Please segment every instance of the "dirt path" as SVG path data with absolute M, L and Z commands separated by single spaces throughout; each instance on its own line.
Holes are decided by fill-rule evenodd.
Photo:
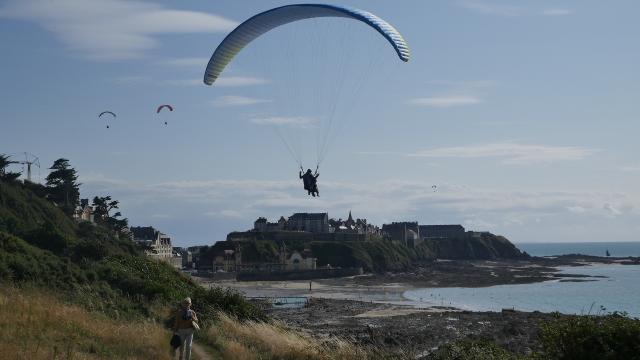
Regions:
M 216 359 L 206 350 L 201 346 L 198 344 L 194 343 L 192 343 L 192 357 L 196 360 L 212 360 Z

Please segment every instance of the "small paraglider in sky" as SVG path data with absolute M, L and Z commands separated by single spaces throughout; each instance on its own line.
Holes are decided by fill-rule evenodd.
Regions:
M 435 192 L 437 191 L 437 185 L 432 185 L 432 189 L 434 193 Z
M 102 111 L 98 116 L 98 118 L 101 118 L 102 116 L 107 114 L 113 116 L 111 117 L 115 118 L 117 117 L 115 113 L 110 111 Z M 106 127 L 109 128 L 110 128 L 108 121 Z
M 173 107 L 171 105 L 165 104 L 163 105 L 161 105 L 157 108 L 156 113 L 159 114 L 162 110 L 162 109 L 166 108 L 171 112 L 173 112 Z M 164 124 L 167 125 L 167 121 L 165 121 Z

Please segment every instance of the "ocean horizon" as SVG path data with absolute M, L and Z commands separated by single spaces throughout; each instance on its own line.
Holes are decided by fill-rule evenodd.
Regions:
M 640 256 L 640 241 L 636 242 L 586 242 L 564 243 L 513 243 L 517 248 L 533 256 L 551 256 L 573 254 L 578 254 L 596 256 L 606 256 L 606 252 L 609 251 L 611 257 L 619 257 Z

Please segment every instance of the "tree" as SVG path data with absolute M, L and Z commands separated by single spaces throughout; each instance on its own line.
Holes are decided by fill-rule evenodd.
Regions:
M 52 172 L 46 177 L 46 183 L 49 194 L 49 199 L 62 209 L 66 214 L 71 215 L 79 202 L 80 195 L 79 190 L 80 185 L 77 181 L 78 177 L 75 169 L 70 166 L 68 159 L 61 158 L 56 160 L 50 169 Z
M 0 181 L 7 182 L 12 182 L 18 178 L 21 174 L 21 173 L 12 172 L 8 172 L 6 168 L 10 165 L 18 162 L 8 160 L 10 157 L 4 154 L 0 154 Z
M 101 197 L 95 196 L 92 204 L 94 211 L 94 218 L 104 220 L 110 217 L 110 211 L 114 209 L 119 209 L 119 201 L 115 200 L 112 200 L 111 196 Z M 120 213 L 117 213 L 118 217 Z
M 110 216 L 110 210 L 119 209 L 119 201 L 111 199 L 111 196 L 100 197 L 96 196 L 93 200 L 92 207 L 93 205 L 94 217 L 97 222 L 104 225 L 118 234 L 122 234 L 128 227 L 128 218 L 118 219 L 121 215 L 121 213 L 117 212 Z

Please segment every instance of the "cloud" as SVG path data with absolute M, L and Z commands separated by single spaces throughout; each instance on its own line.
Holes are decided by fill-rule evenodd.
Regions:
M 427 107 L 432 107 L 443 108 L 464 106 L 473 105 L 479 104 L 485 102 L 478 97 L 472 96 L 463 96 L 455 95 L 453 96 L 444 96 L 432 97 L 418 98 L 412 99 L 408 101 L 409 104 Z
M 586 211 L 586 209 L 584 207 L 580 206 L 571 206 L 567 207 L 567 210 L 573 213 L 580 214 L 585 213 Z
M 484 88 L 489 88 L 497 86 L 498 82 L 491 80 L 473 80 L 463 81 L 441 80 L 431 80 L 427 82 L 430 85 L 441 85 L 448 86 L 454 88 L 461 89 Z
M 267 84 L 269 81 L 265 79 L 254 77 L 232 76 L 230 77 L 225 77 L 219 78 L 216 82 L 215 87 L 240 87 Z M 193 79 L 169 80 L 163 82 L 168 85 L 183 86 L 200 86 L 204 84 L 201 78 Z
M 460 3 L 464 8 L 480 13 L 490 15 L 496 15 L 501 16 L 512 17 L 519 16 L 523 14 L 523 8 L 516 6 L 507 6 L 488 3 L 477 1 L 467 1 Z
M 89 58 L 99 60 L 114 60 L 132 58 L 142 56 L 147 51 L 160 45 L 156 35 L 167 34 L 228 32 L 236 26 L 236 22 L 217 15 L 200 12 L 169 9 L 160 5 L 141 1 L 107 0 L 59 0 L 55 1 L 45 0 L 11 0 L 0 8 L 0 18 L 18 19 L 34 22 L 53 34 L 70 49 L 78 52 Z
M 121 76 L 111 79 L 111 83 L 112 82 L 119 85 L 133 85 L 149 83 L 152 80 L 148 77 L 144 76 L 133 75 L 131 76 Z
M 202 79 L 179 79 L 175 80 L 167 80 L 162 82 L 162 84 L 166 85 L 177 86 L 199 86 L 204 85 L 204 83 Z
M 158 217 L 156 222 L 162 231 L 173 235 L 175 239 L 181 239 L 181 232 L 202 234 L 196 238 L 223 238 L 230 231 L 249 229 L 257 216 L 264 216 L 273 221 L 300 211 L 327 211 L 331 217 L 345 218 L 351 209 L 355 217 L 366 218 L 372 223 L 379 225 L 392 221 L 415 220 L 425 223 L 460 223 L 472 230 L 486 230 L 507 235 L 520 234 L 514 240 L 565 235 L 568 240 L 595 240 L 603 233 L 628 236 L 635 236 L 635 230 L 625 233 L 622 229 L 633 229 L 626 224 L 637 224 L 637 217 L 619 216 L 623 214 L 632 214 L 633 204 L 640 203 L 640 194 L 601 193 L 593 189 L 569 189 L 537 190 L 530 188 L 487 188 L 443 183 L 438 185 L 438 191 L 433 193 L 429 179 L 413 181 L 395 179 L 366 182 L 320 182 L 322 198 L 309 198 L 298 180 L 269 181 L 240 179 L 158 182 L 131 182 L 97 176 L 81 176 L 83 194 L 108 194 L 121 201 L 121 211 L 135 226 L 137 219 L 149 220 L 158 208 L 172 207 L 172 218 L 168 221 Z M 567 210 L 580 213 L 580 217 L 574 216 Z M 586 239 L 581 229 L 589 232 Z M 544 227 L 538 226 L 541 221 L 545 223 Z
M 229 96 L 223 96 L 219 97 L 212 102 L 213 105 L 217 107 L 232 107 L 247 106 L 271 102 L 271 100 L 253 98 L 241 96 L 227 95 Z
M 209 58 L 199 57 L 190 57 L 186 58 L 180 58 L 163 60 L 158 62 L 158 64 L 167 66 L 180 67 L 193 67 L 200 68 L 204 69 L 207 65 L 209 61 Z
M 217 87 L 238 87 L 245 86 L 260 85 L 265 84 L 269 82 L 268 80 L 262 78 L 252 77 L 231 76 L 225 77 L 224 76 L 218 79 L 217 79 L 215 83 Z
M 234 218 L 238 219 L 243 217 L 244 216 L 242 212 L 236 210 L 224 209 L 224 210 L 205 212 L 204 215 L 208 217 L 221 218 Z
M 541 12 L 541 15 L 546 16 L 563 16 L 570 15 L 574 13 L 574 11 L 566 9 L 558 8 L 554 8 L 556 9 L 548 9 Z
M 508 142 L 498 142 L 485 144 L 453 147 L 443 147 L 420 151 L 412 154 L 408 154 L 408 156 L 418 157 L 439 158 L 486 158 L 495 157 L 502 158 L 504 164 L 518 164 L 545 163 L 561 161 L 581 160 L 593 154 L 597 151 L 581 147 L 537 145 L 523 144 Z
M 624 172 L 640 172 L 640 165 L 627 165 L 620 167 L 620 170 Z
M 552 8 L 536 11 L 532 9 L 527 9 L 521 6 L 504 5 L 473 0 L 475 1 L 465 1 L 460 3 L 461 6 L 467 9 L 481 14 L 508 17 L 513 17 L 533 15 L 550 16 L 564 16 L 574 14 L 573 10 L 562 8 Z
M 309 117 L 267 117 L 265 118 L 255 118 L 250 120 L 252 123 L 262 125 L 290 126 L 301 127 L 308 127 L 316 123 L 317 119 Z
M 606 202 L 603 206 L 603 209 L 607 212 L 607 216 L 613 218 L 623 214 L 621 210 L 620 210 L 615 206 L 611 204 L 607 203 Z

